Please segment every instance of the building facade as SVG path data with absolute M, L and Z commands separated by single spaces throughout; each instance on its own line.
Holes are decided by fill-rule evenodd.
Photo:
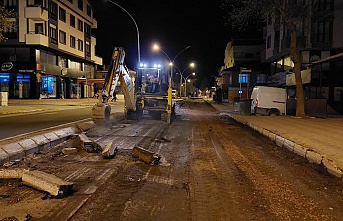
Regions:
M 302 56 L 302 71 L 311 66 L 310 78 L 310 82 L 304 82 L 305 98 L 327 98 L 328 104 L 342 113 L 343 109 L 343 59 L 338 59 L 318 65 L 311 65 L 312 63 L 343 52 L 343 16 L 343 0 L 319 0 L 309 8 L 313 16 L 305 18 L 299 26 L 297 39 L 298 47 Z M 290 34 L 282 20 L 277 19 L 269 19 L 265 30 L 266 48 L 262 55 L 262 61 L 271 64 L 271 74 L 286 73 L 292 73 L 294 65 L 290 57 Z
M 265 47 L 262 37 L 261 39 L 241 38 L 233 39 L 229 42 L 227 44 L 224 55 L 224 65 L 220 71 L 223 80 L 222 84 L 217 86 L 222 88 L 223 92 L 223 97 L 224 101 L 232 102 L 236 97 L 245 98 L 249 98 L 250 92 L 255 85 L 259 83 L 265 83 L 266 75 L 266 70 L 268 70 L 268 64 L 261 63 L 261 53 Z
M 77 79 L 93 79 L 97 65 L 102 65 L 102 58 L 95 56 L 96 39 L 91 34 L 91 30 L 97 27 L 97 22 L 93 16 L 93 9 L 91 3 L 87 0 L 0 0 L 0 5 L 10 10 L 14 10 L 18 16 L 11 21 L 15 24 L 11 29 L 4 30 L 3 35 L 7 40 L 0 43 L 0 62 L 1 66 L 0 75 L 0 90 L 8 93 L 10 98 L 27 98 L 31 99 L 50 98 L 76 98 L 93 96 L 94 90 L 92 83 L 84 83 L 79 83 Z

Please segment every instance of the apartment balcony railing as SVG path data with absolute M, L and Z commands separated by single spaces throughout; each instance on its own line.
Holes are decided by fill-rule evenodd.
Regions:
M 42 45 L 48 47 L 49 45 L 49 37 L 42 34 L 38 34 L 34 32 L 31 32 L 25 35 L 26 39 L 26 44 L 29 45 Z
M 37 21 L 48 21 L 48 13 L 47 9 L 43 8 L 38 5 L 35 5 L 31 6 L 25 7 L 25 18 L 28 18 Z

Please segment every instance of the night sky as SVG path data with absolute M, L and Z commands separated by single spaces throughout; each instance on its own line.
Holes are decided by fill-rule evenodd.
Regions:
M 192 46 L 180 54 L 175 60 L 175 64 L 181 71 L 185 69 L 190 62 L 196 62 L 196 69 L 194 70 L 198 76 L 205 76 L 216 75 L 219 69 L 223 64 L 225 47 L 230 38 L 230 33 L 228 27 L 225 27 L 222 12 L 219 6 L 220 0 L 207 1 L 183 0 L 147 0 L 143 1 L 131 0 L 114 0 L 114 2 L 120 5 L 130 13 L 136 22 L 139 30 L 140 38 L 140 52 L 141 62 L 154 63 L 161 63 L 166 62 L 166 56 L 161 52 L 153 52 L 152 47 L 153 43 L 158 43 L 163 51 L 173 60 L 176 54 L 188 46 Z M 104 0 L 91 0 L 95 11 L 94 16 L 98 22 L 98 28 L 91 33 L 97 38 L 96 55 L 102 57 L 105 65 L 109 64 L 112 51 L 115 46 L 124 47 L 126 54 L 125 64 L 129 68 L 133 70 L 138 62 L 137 41 L 137 34 L 135 25 L 131 18 L 122 9 L 115 5 Z M 184 75 L 191 71 L 188 68 Z

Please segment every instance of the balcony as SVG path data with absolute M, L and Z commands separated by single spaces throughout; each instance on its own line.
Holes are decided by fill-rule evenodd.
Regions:
M 25 18 L 27 18 L 31 19 L 35 21 L 48 21 L 48 11 L 45 9 L 39 6 L 27 6 L 29 7 L 25 7 Z
M 33 32 L 25 35 L 26 44 L 29 45 L 42 45 L 48 47 L 49 45 L 49 38 L 46 36 L 41 34 L 37 34 Z
M 103 65 L 103 59 L 102 58 L 95 55 L 94 54 L 91 58 L 91 59 L 95 64 L 99 65 Z
M 93 18 L 91 28 L 96 29 L 97 29 L 97 20 Z

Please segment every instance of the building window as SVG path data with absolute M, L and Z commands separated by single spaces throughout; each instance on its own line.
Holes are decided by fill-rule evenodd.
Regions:
M 65 32 L 61 30 L 59 32 L 59 42 L 63 44 L 66 44 L 66 32 Z
M 78 30 L 82 32 L 83 32 L 83 23 L 79 18 L 78 20 Z
M 91 26 L 85 23 L 85 33 L 86 37 L 90 37 L 91 35 Z
M 238 83 L 248 83 L 249 79 L 249 74 L 239 74 L 238 79 Z
M 0 5 L 5 6 L 5 7 L 8 6 L 16 6 L 17 4 L 17 0 L 2 0 L 1 2 L 0 0 Z
M 43 23 L 35 23 L 35 34 L 44 34 L 44 28 Z
M 56 3 L 52 1 L 51 0 L 49 7 L 49 15 L 50 15 L 49 17 L 55 20 L 57 20 L 57 9 L 58 7 Z
M 75 45 L 76 41 L 75 37 L 71 35 L 70 38 L 70 47 L 75 48 Z
M 313 42 L 329 42 L 330 36 L 330 22 L 326 21 L 316 21 L 318 22 L 314 22 L 312 28 L 313 26 L 312 39 L 313 37 Z
M 83 10 L 83 0 L 78 0 L 78 7 L 82 12 Z
M 71 14 L 70 15 L 70 26 L 74 27 L 75 29 L 75 16 Z
M 79 39 L 78 40 L 78 49 L 79 51 L 83 51 L 83 41 Z
M 267 49 L 270 48 L 271 48 L 271 42 L 272 44 L 271 36 L 270 34 L 267 38 Z
M 64 9 L 60 7 L 59 10 L 59 19 L 64 22 L 66 22 L 66 13 L 65 9 Z
M 91 50 L 90 43 L 88 42 L 86 42 L 85 47 L 86 56 L 89 56 L 90 58 L 91 54 L 90 51 L 91 53 Z
M 73 0 L 67 0 L 71 3 L 73 3 Z
M 92 17 L 92 10 L 90 5 L 88 3 L 87 6 L 87 15 L 90 17 Z
M 52 53 L 41 50 L 40 53 L 40 62 L 45 63 L 52 64 L 56 65 L 56 55 Z
M 52 27 L 49 28 L 50 42 L 56 44 L 57 44 L 57 32 L 56 28 Z
M 318 11 L 332 11 L 334 7 L 333 0 L 320 0 L 317 2 L 318 6 Z

